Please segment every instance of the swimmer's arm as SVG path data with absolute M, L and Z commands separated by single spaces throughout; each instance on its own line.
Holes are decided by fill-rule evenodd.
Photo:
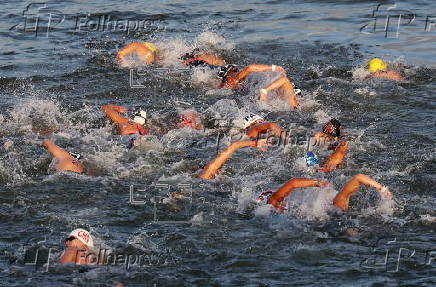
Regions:
M 252 73 L 257 72 L 264 72 L 273 71 L 273 66 L 275 65 L 267 65 L 255 64 L 251 64 L 246 67 L 240 72 L 238 73 L 236 77 L 238 82 L 242 81 Z M 283 68 L 279 66 L 275 66 L 274 70 L 282 74 L 286 74 L 286 72 Z
M 215 54 L 202 54 L 195 57 L 199 60 L 202 60 L 206 62 L 211 65 L 216 66 L 225 66 L 226 64 L 226 62 L 217 55 Z
M 317 169 L 317 171 L 324 172 L 328 172 L 332 171 L 336 169 L 338 165 L 342 163 L 348 151 L 348 144 L 347 142 L 343 142 L 338 145 L 338 146 L 333 153 L 329 156 L 320 169 Z
M 72 158 L 70 154 L 55 144 L 53 141 L 49 140 L 44 140 L 42 145 L 51 153 L 53 157 L 60 158 Z
M 121 62 L 123 61 L 125 56 L 131 53 L 136 52 L 143 55 L 148 54 L 146 53 L 150 52 L 148 48 L 143 44 L 142 43 L 132 42 L 134 43 L 130 43 L 117 53 L 118 60 Z
M 273 134 L 279 137 L 283 135 L 285 132 L 277 123 L 273 122 L 265 122 L 256 125 L 248 130 L 246 133 L 249 138 L 257 138 L 260 132 L 261 133 L 270 130 L 274 133 Z
M 288 97 L 288 101 L 290 106 L 294 108 L 296 108 L 299 106 L 299 102 L 297 97 L 293 86 L 291 80 L 286 77 L 283 76 L 276 80 L 268 86 L 265 88 L 261 90 L 260 100 L 263 101 L 267 101 L 268 99 L 268 93 L 273 90 L 277 89 L 282 88 L 284 89 Z
M 127 109 L 121 106 L 111 105 L 106 105 L 102 107 L 103 112 L 107 115 L 107 117 L 111 119 L 114 123 L 121 124 L 125 124 L 129 122 L 128 118 L 125 117 L 120 115 L 120 112 L 127 112 Z
M 353 177 L 350 181 L 346 183 L 341 192 L 337 194 L 333 201 L 334 205 L 343 210 L 344 211 L 348 210 L 349 206 L 349 200 L 351 196 L 359 190 L 360 185 L 364 185 L 376 188 L 380 193 L 380 194 L 389 197 L 387 198 L 392 198 L 392 193 L 386 190 L 383 191 L 384 187 L 379 183 L 371 178 L 363 174 L 358 174 Z
M 257 143 L 256 142 L 258 141 L 239 141 L 233 143 L 222 152 L 211 162 L 207 165 L 203 171 L 199 176 L 199 178 L 206 179 L 211 179 L 215 178 L 217 172 L 232 155 L 235 151 L 241 148 L 251 146 L 251 147 L 255 147 Z
M 293 192 L 296 188 L 313 187 L 319 186 L 320 187 L 324 186 L 328 184 L 328 183 L 329 182 L 310 179 L 300 178 L 294 178 L 290 180 L 276 191 L 270 198 L 268 202 L 270 204 L 274 206 L 275 208 L 280 209 L 282 208 L 281 203 L 282 205 L 283 200 Z

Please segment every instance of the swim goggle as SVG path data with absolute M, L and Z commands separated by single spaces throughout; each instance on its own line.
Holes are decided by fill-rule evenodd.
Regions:
M 74 158 L 78 160 L 82 158 L 82 157 L 79 153 L 69 152 L 70 155 Z

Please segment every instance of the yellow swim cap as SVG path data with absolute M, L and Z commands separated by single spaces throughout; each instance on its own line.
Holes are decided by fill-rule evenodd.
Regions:
M 388 69 L 387 68 L 387 66 L 381 59 L 377 58 L 373 58 L 373 59 L 369 61 L 369 68 L 370 72 L 376 72 L 380 71 Z
M 155 47 L 152 43 L 147 42 L 143 42 L 144 45 L 151 50 L 152 53 L 154 53 L 156 52 L 157 55 L 159 52 L 160 51 L 156 48 Z

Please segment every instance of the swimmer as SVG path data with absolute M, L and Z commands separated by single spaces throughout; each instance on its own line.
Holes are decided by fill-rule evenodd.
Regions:
M 51 140 L 45 140 L 42 144 L 51 154 L 54 158 L 55 166 L 56 171 L 70 171 L 78 173 L 84 173 L 84 166 L 80 162 L 81 155 L 77 153 L 71 153 L 67 152 L 58 146 Z
M 379 58 L 373 58 L 373 59 L 369 61 L 368 66 L 371 73 L 368 77 L 369 78 L 382 78 L 392 80 L 404 80 L 404 77 L 398 72 L 389 68 L 389 66 Z
M 130 55 L 136 55 L 140 61 L 139 65 L 147 65 L 156 64 L 160 59 L 159 54 L 159 50 L 152 43 L 146 42 L 135 42 L 128 44 L 121 50 L 117 53 L 117 57 L 120 65 L 122 67 L 126 66 L 126 57 Z M 205 64 L 216 66 L 221 66 L 225 65 L 225 61 L 216 54 L 212 53 L 202 52 L 198 49 L 194 49 L 194 51 L 183 56 L 181 59 L 185 65 L 191 66 L 195 66 Z
M 243 126 L 246 132 L 246 135 L 251 139 L 258 139 L 260 135 L 265 133 L 270 132 L 276 136 L 281 137 L 285 135 L 285 131 L 277 124 L 278 123 L 265 121 L 261 116 L 251 113 L 244 117 Z
M 301 90 L 295 88 L 295 86 L 291 80 L 287 78 L 285 69 L 282 67 L 274 65 L 268 65 L 252 64 L 239 71 L 237 65 L 228 65 L 221 67 L 218 73 L 218 76 L 221 80 L 220 88 L 224 88 L 237 89 L 244 80 L 251 74 L 257 72 L 276 72 L 280 74 L 280 78 L 275 81 L 266 87 L 260 90 L 260 101 L 268 101 L 268 93 L 277 89 L 282 91 L 290 106 L 295 109 L 300 105 L 296 95 L 301 93 Z
M 66 248 L 59 261 L 61 263 L 89 264 L 92 262 L 86 262 L 87 255 L 94 252 L 91 250 L 94 248 L 93 239 L 89 232 L 83 229 L 79 228 L 72 231 L 66 239 L 65 242 L 65 246 Z
M 270 143 L 268 139 L 263 139 L 261 140 L 256 140 L 242 141 L 234 142 L 222 152 L 211 162 L 206 166 L 199 176 L 199 178 L 206 179 L 214 179 L 219 170 L 232 155 L 235 151 L 241 148 L 246 147 L 255 147 L 262 151 L 266 151 L 268 146 L 270 146 Z
M 332 204 L 343 211 L 347 211 L 349 208 L 349 200 L 352 195 L 357 192 L 362 184 L 368 186 L 373 187 L 379 191 L 380 195 L 391 200 L 393 196 L 389 189 L 383 186 L 379 183 L 371 178 L 363 174 L 358 174 L 346 183 L 341 192 L 338 193 L 333 200 Z M 276 191 L 273 193 L 263 193 L 258 197 L 258 202 L 265 202 L 272 205 L 272 206 L 280 211 L 286 210 L 283 204 L 284 199 L 291 194 L 296 188 L 315 187 L 324 187 L 330 184 L 328 181 L 300 178 L 295 178 L 290 180 Z

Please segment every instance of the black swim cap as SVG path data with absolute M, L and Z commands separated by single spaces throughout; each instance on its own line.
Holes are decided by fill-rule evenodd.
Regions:
M 337 119 L 333 118 L 330 121 L 323 126 L 323 133 L 328 134 L 334 137 L 340 137 L 341 129 L 341 124 Z

